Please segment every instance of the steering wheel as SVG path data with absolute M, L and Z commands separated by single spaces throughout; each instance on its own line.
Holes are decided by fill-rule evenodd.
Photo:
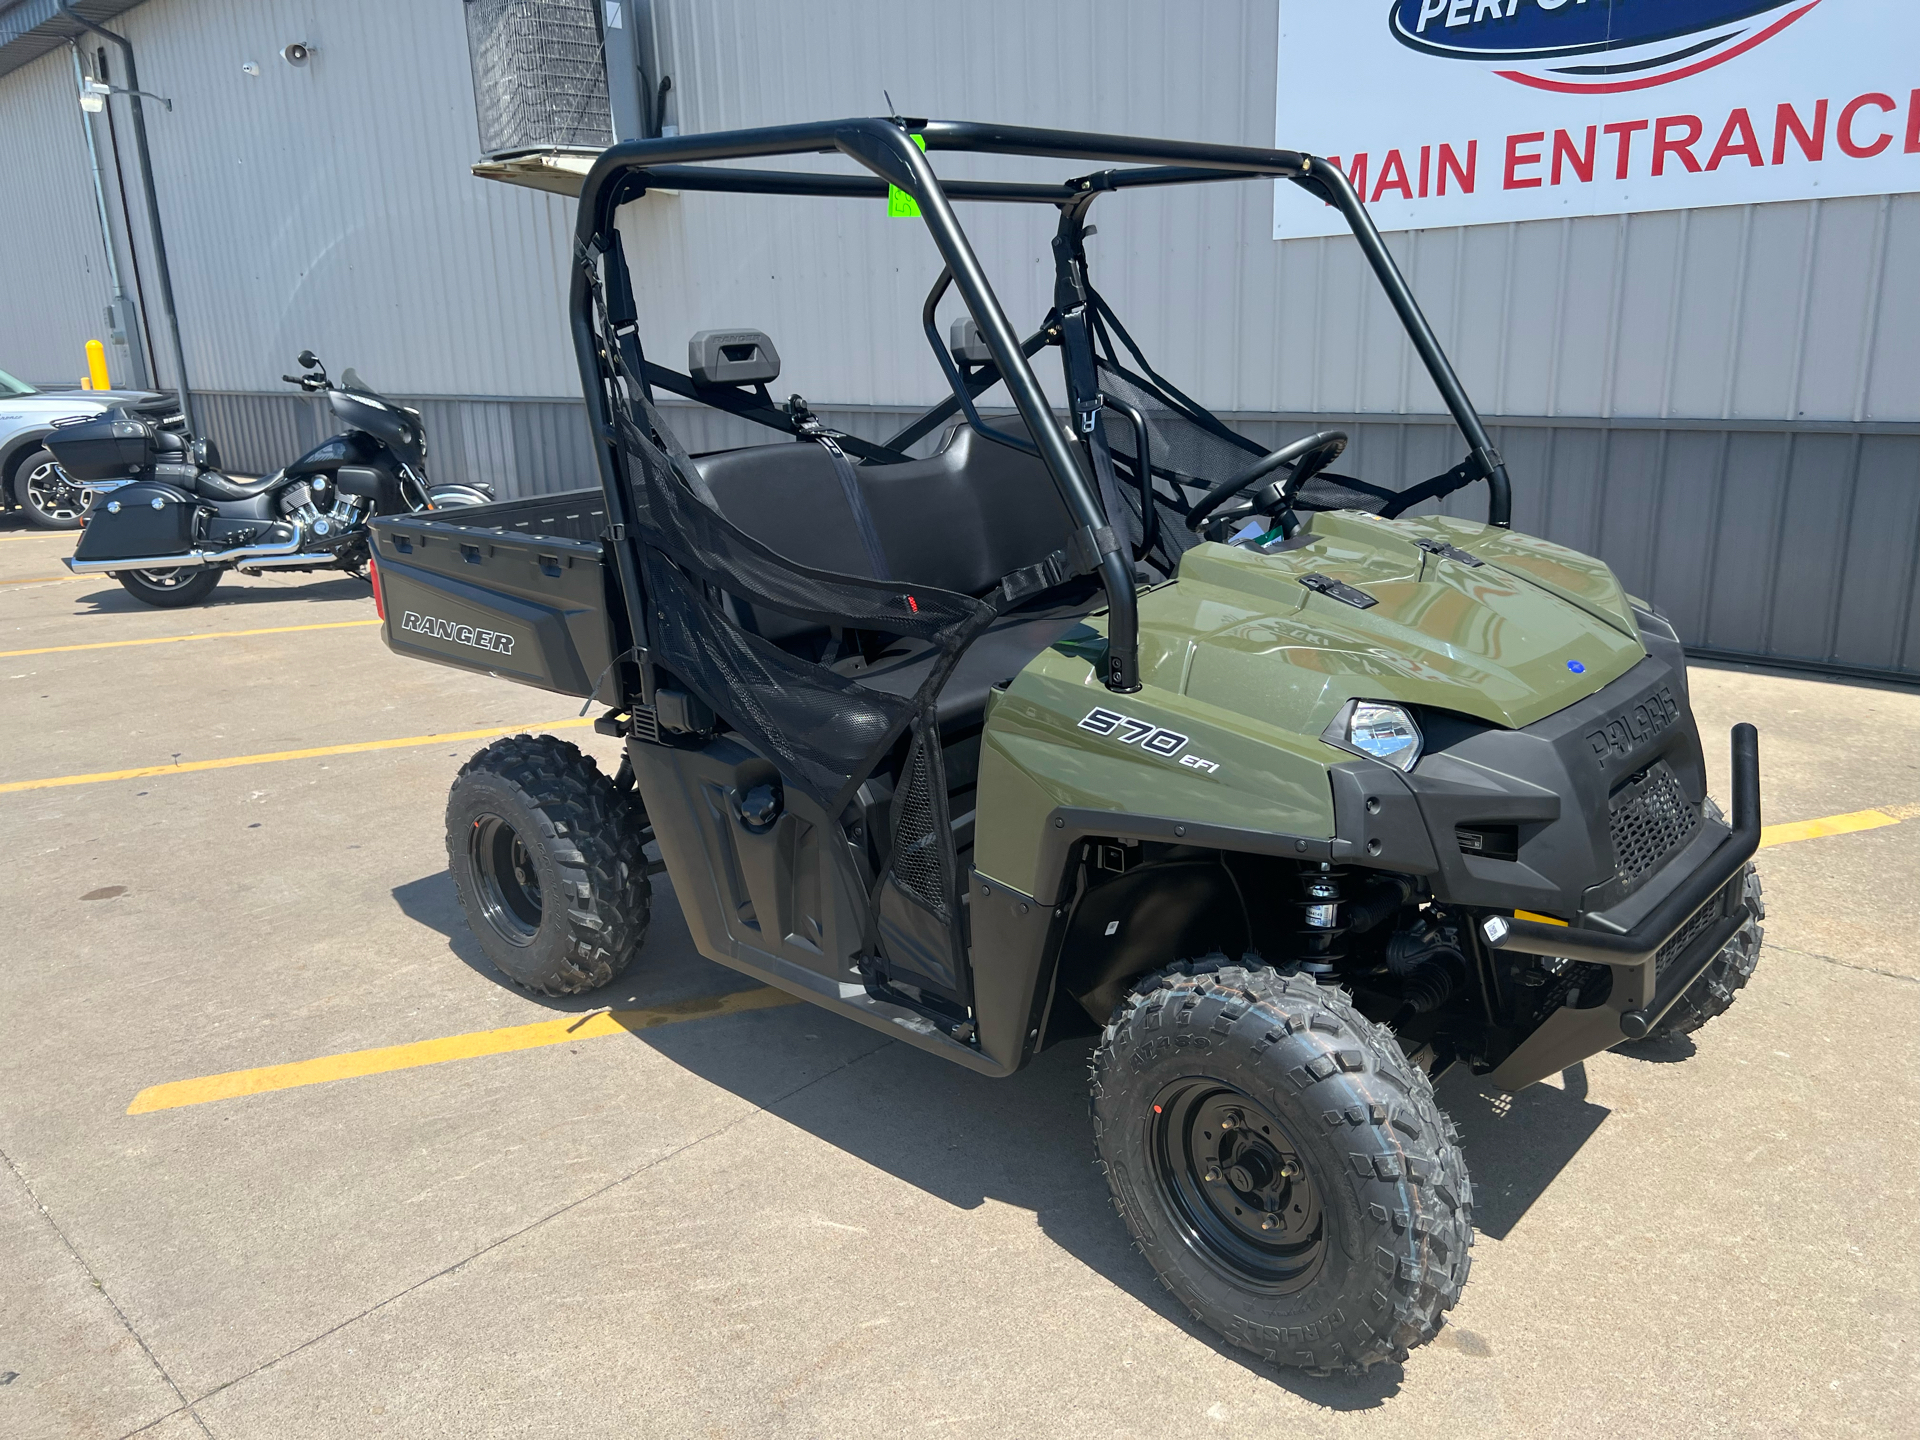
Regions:
M 1186 518 L 1187 529 L 1197 532 L 1219 507 L 1283 465 L 1292 464 L 1293 470 L 1284 485 L 1280 504 L 1284 506 L 1306 481 L 1323 470 L 1342 454 L 1348 442 L 1346 432 L 1330 430 L 1311 434 L 1269 453 L 1242 472 L 1214 486 L 1194 507 Z

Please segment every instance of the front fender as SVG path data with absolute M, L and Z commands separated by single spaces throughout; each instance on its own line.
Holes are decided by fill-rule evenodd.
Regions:
M 1136 694 L 1116 695 L 1104 688 L 1088 659 L 1055 646 L 1038 658 L 988 704 L 978 783 L 975 866 L 982 875 L 1051 904 L 1060 880 L 1063 847 L 1080 838 L 1070 830 L 1328 858 L 1336 824 L 1325 747 L 1313 740 L 1150 683 Z

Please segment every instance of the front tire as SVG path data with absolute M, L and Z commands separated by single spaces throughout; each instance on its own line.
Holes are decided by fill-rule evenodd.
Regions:
M 80 528 L 91 506 L 93 495 L 87 487 L 68 478 L 60 468 L 51 452 L 43 448 L 28 455 L 16 465 L 12 479 L 13 499 L 31 526 L 42 529 L 69 530 Z
M 517 735 L 496 741 L 475 754 L 459 773 L 450 792 L 446 820 L 450 870 L 471 930 L 492 962 L 517 985 L 545 995 L 572 995 L 608 985 L 624 971 L 649 930 L 651 893 L 638 808 L 576 746 L 549 736 Z
M 1740 929 L 1654 1028 L 1636 1044 L 1689 1035 L 1728 1010 L 1757 967 L 1765 932 L 1759 922 L 1766 916 L 1760 879 L 1753 865 L 1748 864 L 1737 903 L 1747 911 Z
M 1271 1362 L 1321 1372 L 1356 1372 L 1407 1353 L 1435 1336 L 1466 1281 L 1473 1239 L 1470 1186 L 1454 1126 L 1436 1106 L 1429 1077 L 1407 1061 L 1390 1032 L 1360 1016 L 1341 992 L 1253 963 L 1237 966 L 1218 954 L 1144 978 L 1118 1008 L 1095 1053 L 1091 1099 L 1096 1146 L 1116 1207 L 1164 1285 L 1193 1315 L 1232 1343 Z
M 115 572 L 115 576 L 129 593 L 144 604 L 162 608 L 179 608 L 198 604 L 210 595 L 219 582 L 223 566 L 202 566 L 165 570 Z

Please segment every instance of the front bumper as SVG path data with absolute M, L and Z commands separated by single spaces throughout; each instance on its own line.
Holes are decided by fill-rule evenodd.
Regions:
M 1610 966 L 1614 983 L 1607 1003 L 1594 1009 L 1554 1011 L 1492 1074 L 1496 1084 L 1514 1091 L 1623 1040 L 1645 1037 L 1653 1029 L 1735 935 L 1746 918 L 1739 891 L 1741 874 L 1759 846 L 1761 826 L 1757 730 L 1745 723 L 1732 729 L 1732 830 L 1639 921 L 1623 933 L 1586 925 L 1562 927 L 1496 916 L 1482 922 L 1482 939 L 1491 950 L 1560 957 Z M 1661 965 L 1662 953 L 1678 939 L 1680 948 Z

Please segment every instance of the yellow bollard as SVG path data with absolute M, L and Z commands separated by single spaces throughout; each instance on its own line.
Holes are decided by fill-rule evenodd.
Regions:
M 106 355 L 103 343 L 97 339 L 89 339 L 86 343 L 86 350 L 89 374 L 91 384 L 87 387 L 96 390 L 107 390 L 111 388 L 106 361 Z

